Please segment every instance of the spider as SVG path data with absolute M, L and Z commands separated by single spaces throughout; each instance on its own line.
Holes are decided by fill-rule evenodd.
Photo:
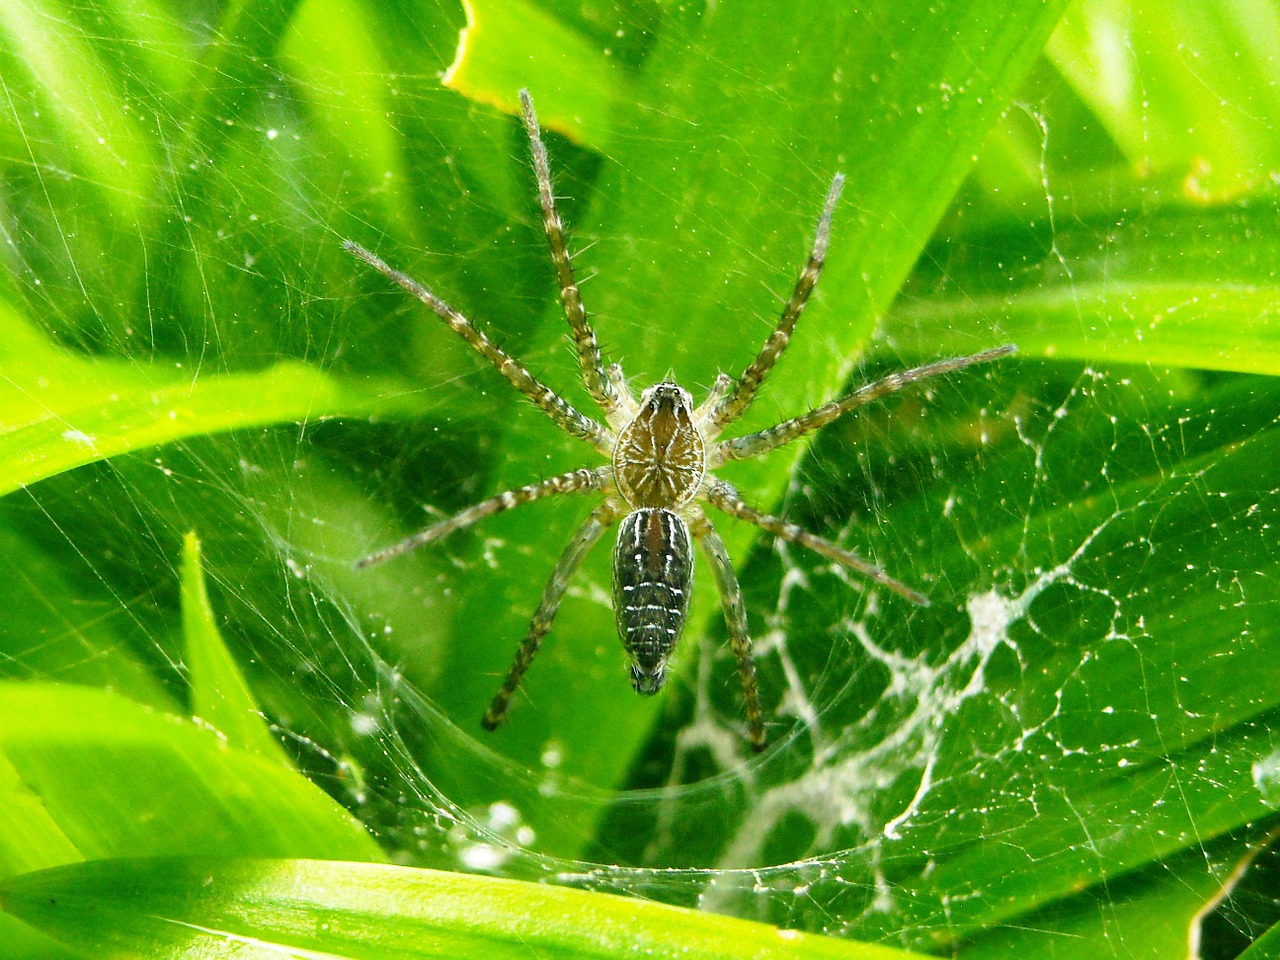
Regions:
M 548 155 L 528 90 L 519 91 L 523 121 L 529 140 L 543 223 L 585 386 L 605 421 L 585 415 L 535 377 L 448 303 L 356 242 L 344 241 L 344 248 L 420 300 L 568 434 L 593 446 L 609 462 L 603 466 L 580 469 L 498 494 L 356 562 L 357 568 L 379 563 L 441 539 L 497 513 L 554 496 L 593 493 L 603 495 L 558 560 L 508 674 L 483 717 L 482 726 L 493 731 L 506 720 L 512 698 L 551 627 L 569 583 L 584 558 L 615 522 L 619 527 L 613 558 L 613 601 L 617 629 L 629 659 L 631 682 L 638 694 L 655 695 L 665 684 L 667 663 L 680 638 L 687 616 L 693 573 L 692 539 L 698 542 L 709 563 L 719 593 L 743 692 L 749 742 L 756 751 L 765 749 L 766 736 L 743 596 L 726 549 L 703 504 L 748 522 L 781 539 L 807 548 L 922 606 L 928 599 L 856 554 L 783 519 L 760 512 L 743 501 L 732 486 L 710 472 L 725 462 L 760 456 L 804 436 L 855 409 L 916 382 L 1009 355 L 1017 348 L 1007 345 L 894 373 L 801 415 L 754 433 L 719 441 L 720 432 L 743 415 L 784 350 L 823 268 L 834 210 L 845 180 L 837 173 L 827 193 L 809 257 L 776 326 L 753 361 L 736 380 L 719 373 L 702 403 L 695 405 L 690 392 L 674 382 L 659 382 L 634 397 L 619 364 L 606 365 L 579 293 L 551 183 Z

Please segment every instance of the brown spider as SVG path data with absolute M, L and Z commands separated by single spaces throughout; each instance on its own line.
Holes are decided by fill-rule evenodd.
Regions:
M 658 383 L 634 398 L 618 363 L 606 367 L 579 295 L 552 189 L 548 159 L 529 92 L 519 94 L 530 145 L 545 230 L 586 388 L 604 414 L 605 424 L 585 415 L 541 382 L 442 299 L 362 246 L 348 240 L 343 247 L 422 301 L 568 434 L 591 443 L 609 464 L 575 471 L 494 496 L 357 562 L 359 568 L 392 558 L 472 525 L 490 515 L 555 495 L 599 491 L 604 497 L 576 533 L 556 565 L 508 675 L 482 720 L 491 731 L 505 720 L 512 697 L 551 626 L 569 582 L 585 556 L 614 522 L 621 521 L 614 553 L 614 610 L 619 633 L 630 660 L 632 685 L 639 694 L 655 694 L 663 687 L 667 662 L 678 641 L 686 619 L 693 575 L 691 536 L 699 541 L 716 579 L 743 690 L 750 744 L 757 752 L 765 747 L 765 733 L 743 597 L 725 547 L 702 506 L 703 502 L 852 569 L 917 604 L 927 605 L 927 599 L 864 559 L 779 517 L 759 512 L 741 500 L 733 487 L 709 472 L 727 461 L 761 456 L 827 424 L 846 413 L 915 382 L 1008 355 L 1017 348 L 1008 345 L 895 373 L 765 430 L 721 442 L 721 431 L 743 414 L 785 348 L 821 271 L 827 249 L 832 214 L 845 180 L 837 173 L 828 191 L 810 255 L 775 328 L 753 362 L 736 381 L 719 373 L 705 400 L 695 407 L 690 392 L 672 382 Z

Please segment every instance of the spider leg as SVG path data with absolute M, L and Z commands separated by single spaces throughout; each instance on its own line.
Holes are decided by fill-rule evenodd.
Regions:
M 755 666 L 742 593 L 725 546 L 708 517 L 700 510 L 692 519 L 691 529 L 712 567 L 730 637 L 731 646 L 737 661 L 747 717 L 749 742 L 757 753 L 766 747 L 766 741 Z
M 828 402 L 807 413 L 763 430 L 717 444 L 714 451 L 723 460 L 747 459 L 765 454 L 829 423 L 850 411 L 898 391 L 916 382 L 982 363 L 993 361 L 1016 352 L 1016 346 L 1009 344 L 963 357 L 947 359 L 891 374 L 882 379 L 861 387 L 842 398 Z
M 756 358 L 735 383 L 732 392 L 718 402 L 712 413 L 712 422 L 720 428 L 739 418 L 749 407 L 757 390 L 787 346 L 796 324 L 820 275 L 826 256 L 833 212 L 845 182 L 845 175 L 837 173 L 832 181 L 816 228 L 814 242 L 807 262 L 773 332 L 766 341 Z
M 456 531 L 466 528 L 494 514 L 515 508 L 553 495 L 585 492 L 602 489 L 607 481 L 610 471 L 608 466 L 594 469 L 580 469 L 491 497 L 390 546 L 358 560 L 354 567 L 360 568 L 376 564 L 414 550 L 418 547 L 441 539 Z
M 714 419 L 716 412 L 721 404 L 734 388 L 736 382 L 729 376 L 721 371 L 716 377 L 705 398 L 697 408 L 696 417 L 703 429 L 705 435 L 712 437 L 718 435 L 720 428 L 716 423 Z
M 618 399 L 618 404 L 613 415 L 609 417 L 610 425 L 618 430 L 638 414 L 639 407 L 631 391 L 621 365 L 617 363 L 610 363 L 606 369 L 606 375 L 613 386 Z
M 548 153 L 540 135 L 540 129 L 530 92 L 524 88 L 519 91 L 523 121 L 529 138 L 544 228 L 547 237 L 561 292 L 561 299 L 577 351 L 585 386 L 595 402 L 608 415 L 619 405 L 615 385 L 605 373 L 602 357 L 595 333 L 588 320 L 574 275 L 565 237 L 563 223 L 556 208 L 549 167 Z
M 708 501 L 722 511 L 752 524 L 786 541 L 800 545 L 851 569 L 920 606 L 929 606 L 927 597 L 890 576 L 879 567 L 830 541 L 817 536 L 782 518 L 757 511 L 741 500 L 734 489 L 723 481 L 707 478 L 703 486 Z
M 421 284 L 406 274 L 391 267 L 378 256 L 355 242 L 348 240 L 343 242 L 344 249 L 366 263 L 413 295 L 430 308 L 510 382 L 570 435 L 590 442 L 607 456 L 611 448 L 604 429 L 598 422 L 582 413 L 555 392 L 540 382 L 518 361 L 493 342 L 464 316 Z
M 531 621 L 529 629 L 517 652 L 511 668 L 501 687 L 494 697 L 481 722 L 484 728 L 492 731 L 504 722 L 513 696 L 551 626 L 570 581 L 586 555 L 617 517 L 613 508 L 603 503 L 588 518 L 577 531 L 558 561 L 550 578 L 544 589 L 539 606 Z

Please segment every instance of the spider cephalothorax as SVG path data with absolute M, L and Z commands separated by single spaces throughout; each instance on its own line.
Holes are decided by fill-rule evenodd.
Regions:
M 707 397 L 696 408 L 689 392 L 673 382 L 660 382 L 634 398 L 618 365 L 606 368 L 578 291 L 550 181 L 548 158 L 528 91 L 520 91 L 523 119 L 529 136 L 543 220 L 585 386 L 604 416 L 604 423 L 588 416 L 543 384 L 443 300 L 360 245 L 348 241 L 345 248 L 421 300 L 568 434 L 591 443 L 608 464 L 574 471 L 492 497 L 358 562 L 358 567 L 376 563 L 437 540 L 493 514 L 557 494 L 600 492 L 604 497 L 576 533 L 556 565 L 510 671 L 482 720 L 490 730 L 504 722 L 512 696 L 549 630 L 571 578 L 584 557 L 614 522 L 620 524 L 614 552 L 614 609 L 619 634 L 629 658 L 632 684 L 641 695 L 658 693 L 665 681 L 667 664 L 685 624 L 693 578 L 692 541 L 697 540 L 709 562 L 721 599 L 744 696 L 749 741 L 759 751 L 766 741 L 750 639 L 741 591 L 723 543 L 703 507 L 704 503 L 844 565 L 915 603 L 926 604 L 926 598 L 854 553 L 782 519 L 755 510 L 710 471 L 726 461 L 760 456 L 819 428 L 854 409 L 918 381 L 1007 355 L 1016 349 L 1008 345 L 895 373 L 771 428 L 720 442 L 719 433 L 742 415 L 785 348 L 820 273 L 826 253 L 832 215 L 845 179 L 837 174 L 828 192 L 810 256 L 771 336 L 738 380 L 720 373 Z
M 612 455 L 613 474 L 619 493 L 634 508 L 654 507 L 671 508 L 680 507 L 695 497 L 706 471 L 706 443 L 699 425 L 695 423 L 693 402 L 690 393 L 674 383 L 664 382 L 648 388 L 641 397 L 638 411 L 619 432 Z

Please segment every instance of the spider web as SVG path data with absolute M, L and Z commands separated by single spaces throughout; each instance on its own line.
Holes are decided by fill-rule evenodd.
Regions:
M 577 399 L 574 362 L 548 317 L 548 269 L 516 125 L 441 90 L 431 70 L 396 76 L 400 132 L 410 140 L 456 126 L 483 130 L 473 156 L 427 146 L 406 161 L 446 165 L 453 188 L 415 185 L 403 169 L 376 187 L 347 165 L 318 175 L 309 162 L 341 148 L 340 132 L 305 119 L 316 103 L 341 101 L 330 78 L 295 51 L 287 74 L 250 65 L 237 81 L 261 94 L 248 106 L 213 114 L 236 131 L 217 161 L 183 173 L 179 116 L 147 90 L 154 51 L 113 45 L 133 109 L 153 116 L 163 164 L 173 164 L 172 217 L 143 232 L 84 200 L 94 179 L 41 115 L 40 96 L 6 82 L 6 292 L 49 339 L 81 353 L 182 370 L 193 382 L 290 358 L 404 392 L 416 416 L 320 419 L 194 438 L 81 467 L 22 490 L 0 503 L 3 536 L 28 573 L 14 586 L 5 658 L 8 676 L 108 684 L 147 702 L 183 699 L 177 608 L 179 535 L 194 527 L 204 540 L 215 605 L 268 717 L 305 771 L 352 808 L 400 861 L 569 883 L 767 920 L 792 927 L 923 947 L 984 932 L 992 951 L 1051 903 L 1068 919 L 1101 903 L 1118 913 L 1147 894 L 1135 875 L 1192 886 L 1189 876 L 1225 877 L 1280 796 L 1280 748 L 1273 740 L 1276 638 L 1260 619 L 1275 604 L 1275 386 L 1259 378 L 1024 358 L 912 391 L 826 430 L 790 470 L 780 513 L 867 554 L 934 602 L 915 610 L 803 551 L 735 533 L 773 750 L 753 761 L 742 737 L 740 691 L 706 571 L 672 684 L 658 703 L 633 703 L 609 621 L 608 549 L 598 549 L 580 574 L 506 729 L 490 739 L 477 726 L 562 544 L 589 507 L 575 499 L 500 518 L 374 575 L 355 574 L 351 561 L 423 522 L 503 489 L 582 464 L 582 455 L 443 332 L 340 255 L 339 239 L 380 225 L 402 197 L 435 213 L 397 262 L 458 302 L 539 375 Z M 748 318 L 695 347 L 662 330 L 692 388 L 745 359 L 741 343 L 767 331 L 802 251 L 823 183 L 758 198 L 780 225 L 752 258 L 760 274 L 727 283 L 722 309 Z M 1072 290 L 1079 244 L 1110 239 L 1085 212 L 1066 226 L 1050 148 L 1057 112 L 1040 105 L 1013 118 L 1030 119 L 1040 194 L 1002 241 L 1021 244 L 1020 283 Z M 915 273 L 853 385 L 914 361 L 909 319 L 952 297 L 970 300 L 973 249 L 953 220 L 981 207 L 981 167 Z M 571 224 L 604 161 L 561 142 L 552 147 Z M 821 292 L 797 333 L 822 347 L 838 310 Z M 449 60 L 438 40 L 458 15 L 429 10 L 414 42 Z M 646 320 L 639 311 L 598 318 L 605 349 Z M 630 236 L 602 236 L 604 251 L 630 247 L 641 260 L 673 254 Z M 631 12 L 616 43 L 635 60 L 648 21 Z M 58 29 L 82 37 L 93 12 L 71 4 Z M 120 288 L 122 262 L 143 262 L 138 288 Z M 766 391 L 759 419 L 794 414 Z M 121 206 L 143 207 L 135 183 L 123 182 Z M 499 199 L 527 196 L 515 222 Z M 1102 323 L 1080 298 L 1079 324 Z M 784 360 L 775 379 L 802 375 Z M 632 303 L 652 294 L 636 279 Z

